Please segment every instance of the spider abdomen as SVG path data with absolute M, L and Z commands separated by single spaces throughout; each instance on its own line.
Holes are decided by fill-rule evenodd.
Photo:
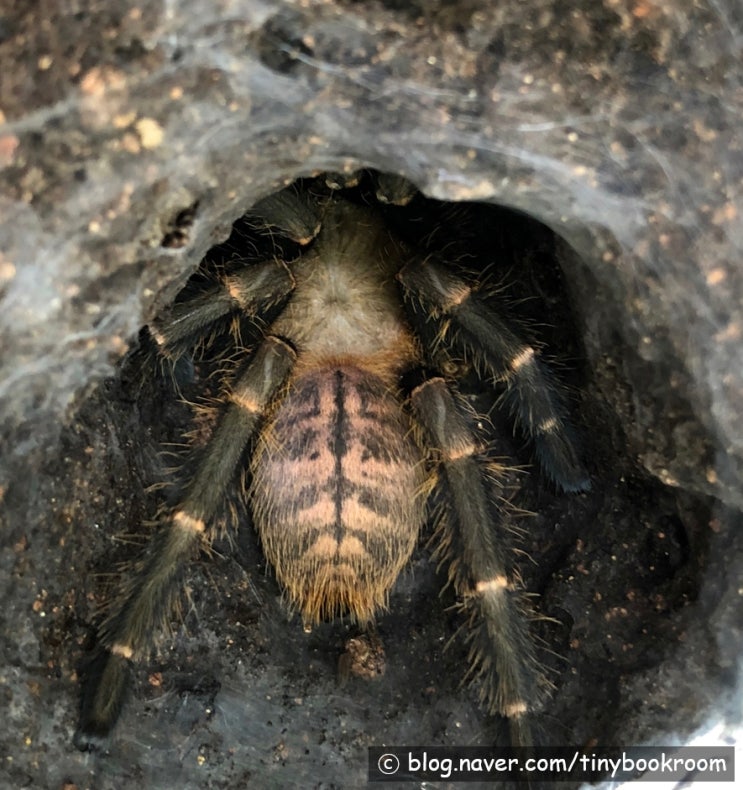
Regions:
M 424 517 L 424 485 L 426 474 L 419 449 L 411 437 L 410 426 L 396 396 L 376 375 L 357 366 L 332 364 L 295 378 L 290 391 L 262 435 L 253 459 L 251 498 L 254 520 L 266 554 L 293 605 L 300 610 L 306 625 L 344 615 L 363 623 L 372 619 L 376 611 L 386 605 L 389 590 L 412 553 Z

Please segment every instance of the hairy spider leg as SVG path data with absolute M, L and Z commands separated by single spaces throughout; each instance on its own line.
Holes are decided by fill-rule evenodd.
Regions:
M 490 714 L 498 714 L 508 719 L 514 745 L 532 746 L 526 714 L 536 708 L 545 685 L 532 645 L 527 625 L 530 610 L 517 579 L 510 571 L 508 530 L 503 529 L 504 511 L 500 502 L 502 470 L 487 458 L 463 406 L 459 405 L 443 378 L 432 378 L 415 389 L 411 395 L 412 404 L 440 460 L 443 471 L 445 498 L 438 514 L 435 534 L 439 541 L 435 556 L 449 562 L 449 576 L 470 619 L 469 644 L 470 677 L 479 678 L 481 701 Z
M 180 501 L 171 511 L 150 545 L 133 583 L 126 591 L 122 605 L 107 618 L 99 632 L 100 649 L 88 672 L 82 698 L 80 724 L 76 739 L 78 746 L 84 748 L 110 732 L 121 710 L 127 684 L 130 660 L 140 658 L 151 648 L 153 633 L 168 622 L 177 603 L 185 564 L 200 545 L 213 539 L 214 527 L 210 524 L 233 480 L 246 447 L 253 438 L 269 402 L 288 376 L 296 358 L 294 350 L 281 339 L 269 335 L 237 377 L 229 395 L 229 404 L 195 474 Z
M 376 176 L 376 196 L 380 203 L 401 206 L 407 206 L 418 193 L 416 186 L 407 179 L 401 176 L 384 173 L 378 173 Z
M 279 260 L 268 260 L 247 266 L 233 273 L 223 275 L 215 285 L 202 293 L 183 302 L 177 303 L 150 327 L 150 335 L 155 341 L 161 354 L 171 359 L 179 357 L 191 349 L 211 328 L 222 320 L 238 313 L 252 316 L 269 309 L 283 300 L 295 287 L 294 279 L 286 264 Z
M 321 218 L 317 203 L 313 201 L 310 194 L 306 192 L 298 192 L 296 188 L 290 186 L 261 200 L 253 206 L 248 213 L 256 226 L 277 230 L 283 235 L 303 246 L 309 243 L 318 235 L 321 225 Z
M 560 386 L 546 364 L 539 359 L 538 352 L 515 333 L 465 280 L 447 270 L 443 264 L 430 259 L 410 262 L 398 275 L 406 299 L 417 317 L 434 321 L 438 329 L 437 344 L 456 351 L 475 362 L 477 368 L 506 386 L 505 397 L 515 419 L 533 444 L 535 453 L 542 469 L 559 488 L 567 492 L 578 492 L 590 489 L 590 481 L 571 438 L 572 431 Z
M 174 305 L 150 327 L 150 333 L 164 357 L 177 358 L 187 352 L 214 326 L 228 317 L 241 313 L 250 316 L 269 309 L 283 300 L 295 288 L 295 281 L 285 262 L 281 260 L 267 260 L 252 264 L 233 272 L 223 274 L 213 287 L 194 297 Z M 271 231 L 276 231 L 301 245 L 306 245 L 316 237 L 320 229 L 319 208 L 309 200 L 307 195 L 289 187 L 258 202 L 248 213 L 256 227 Z
M 324 179 L 327 186 L 333 190 L 337 190 L 350 189 L 357 186 L 360 183 L 363 173 L 360 169 L 355 171 L 347 172 L 332 171 L 325 174 Z

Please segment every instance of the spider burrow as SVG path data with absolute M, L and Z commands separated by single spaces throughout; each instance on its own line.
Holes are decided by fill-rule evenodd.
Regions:
M 569 493 L 586 490 L 590 483 L 570 435 L 564 396 L 553 374 L 521 332 L 496 310 L 487 292 L 442 250 L 408 243 L 389 227 L 385 213 L 418 198 L 406 180 L 367 172 L 353 177 L 333 174 L 300 182 L 258 203 L 249 214 L 249 222 L 272 239 L 273 253 L 258 261 L 233 261 L 216 279 L 178 300 L 149 330 L 161 358 L 175 362 L 221 337 L 238 361 L 224 383 L 216 429 L 197 457 L 173 507 L 163 507 L 159 526 L 135 572 L 99 629 L 98 648 L 84 679 L 77 745 L 88 749 L 110 733 L 121 711 L 131 663 L 147 656 L 158 631 L 172 619 L 183 587 L 184 566 L 225 528 L 225 502 L 236 493 L 248 506 L 266 557 L 291 605 L 307 625 L 342 616 L 366 626 L 386 607 L 390 590 L 413 552 L 435 498 L 434 558 L 445 564 L 469 626 L 469 677 L 477 681 L 485 710 L 509 718 L 516 743 L 530 744 L 529 713 L 538 707 L 546 687 L 528 629 L 531 611 L 514 567 L 509 531 L 503 526 L 505 471 L 482 438 L 477 416 L 461 395 L 451 370 L 466 359 L 485 387 L 502 389 L 497 405 L 507 410 L 531 444 L 542 471 L 557 488 Z

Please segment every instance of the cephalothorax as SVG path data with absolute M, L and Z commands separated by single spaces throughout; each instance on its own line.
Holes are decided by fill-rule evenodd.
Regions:
M 563 491 L 586 490 L 588 479 L 569 437 L 562 395 L 552 375 L 535 350 L 496 310 L 454 261 L 409 246 L 390 231 L 378 206 L 345 195 L 349 179 L 328 176 L 303 182 L 259 203 L 251 212 L 253 222 L 294 243 L 295 252 L 225 269 L 216 282 L 178 302 L 150 328 L 161 355 L 175 360 L 225 327 L 247 322 L 261 338 L 245 349 L 233 338 L 243 358 L 225 384 L 220 419 L 175 505 L 167 510 L 136 575 L 99 630 L 100 648 L 84 692 L 78 741 L 83 747 L 112 730 L 122 705 L 128 665 L 151 649 L 153 634 L 170 616 L 178 597 L 182 567 L 204 543 L 212 543 L 219 529 L 223 501 L 239 482 L 266 555 L 290 601 L 308 625 L 342 615 L 367 624 L 385 607 L 392 585 L 411 556 L 426 517 L 428 496 L 436 489 L 440 494 L 436 517 L 437 557 L 449 563 L 449 574 L 471 622 L 470 658 L 487 711 L 509 717 L 522 743 L 530 740 L 525 720 L 544 688 L 526 623 L 528 609 L 511 565 L 509 541 L 501 528 L 502 467 L 493 461 L 477 427 L 477 417 L 460 397 L 450 371 L 458 361 L 468 360 L 484 382 L 502 385 L 504 402 L 531 441 L 544 473 Z M 399 179 L 377 179 L 377 198 L 390 203 L 409 202 L 415 191 Z

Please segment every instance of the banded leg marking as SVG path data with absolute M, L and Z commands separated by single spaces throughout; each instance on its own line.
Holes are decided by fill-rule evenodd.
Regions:
M 429 316 L 439 326 L 436 345 L 451 349 L 475 362 L 479 368 L 506 386 L 505 399 L 516 420 L 533 443 L 537 457 L 546 474 L 563 490 L 575 492 L 590 489 L 590 481 L 570 436 L 571 431 L 561 388 L 548 367 L 540 360 L 536 350 L 523 341 L 482 299 L 464 280 L 439 263 L 429 259 L 408 264 L 398 275 L 408 302 L 419 317 Z
M 443 379 L 437 378 L 425 383 L 412 392 L 412 403 L 434 447 L 440 451 L 447 502 L 438 527 L 444 555 L 453 560 L 449 574 L 472 621 L 472 638 L 469 655 L 472 674 L 482 680 L 481 696 L 489 711 L 514 719 L 521 719 L 537 704 L 541 682 L 541 676 L 526 623 L 528 609 L 518 585 L 509 579 L 508 541 L 504 530 L 499 530 L 501 515 L 496 491 L 492 490 L 497 484 L 484 456 L 480 453 L 467 417 Z M 520 745 L 528 745 L 529 729 L 524 721 L 518 721 Z M 461 452 L 465 446 L 473 449 L 469 454 Z
M 106 619 L 99 632 L 99 651 L 92 661 L 84 684 L 79 728 L 75 740 L 80 748 L 87 748 L 110 731 L 120 712 L 126 687 L 130 661 L 141 657 L 151 645 L 154 632 L 168 621 L 176 604 L 184 568 L 209 531 L 208 524 L 217 511 L 234 476 L 245 449 L 255 433 L 263 411 L 274 394 L 288 376 L 295 359 L 295 353 L 283 340 L 268 336 L 238 377 L 233 388 L 240 400 L 255 403 L 255 410 L 247 410 L 237 403 L 228 406 L 190 484 L 165 524 L 153 537 L 134 581 L 125 591 L 123 604 Z
M 254 318 L 289 295 L 295 286 L 295 280 L 284 262 L 271 260 L 255 264 L 223 277 L 219 283 L 204 293 L 174 305 L 165 315 L 150 327 L 150 333 L 163 354 L 167 356 L 177 356 L 181 353 L 213 326 L 239 311 L 249 318 Z

